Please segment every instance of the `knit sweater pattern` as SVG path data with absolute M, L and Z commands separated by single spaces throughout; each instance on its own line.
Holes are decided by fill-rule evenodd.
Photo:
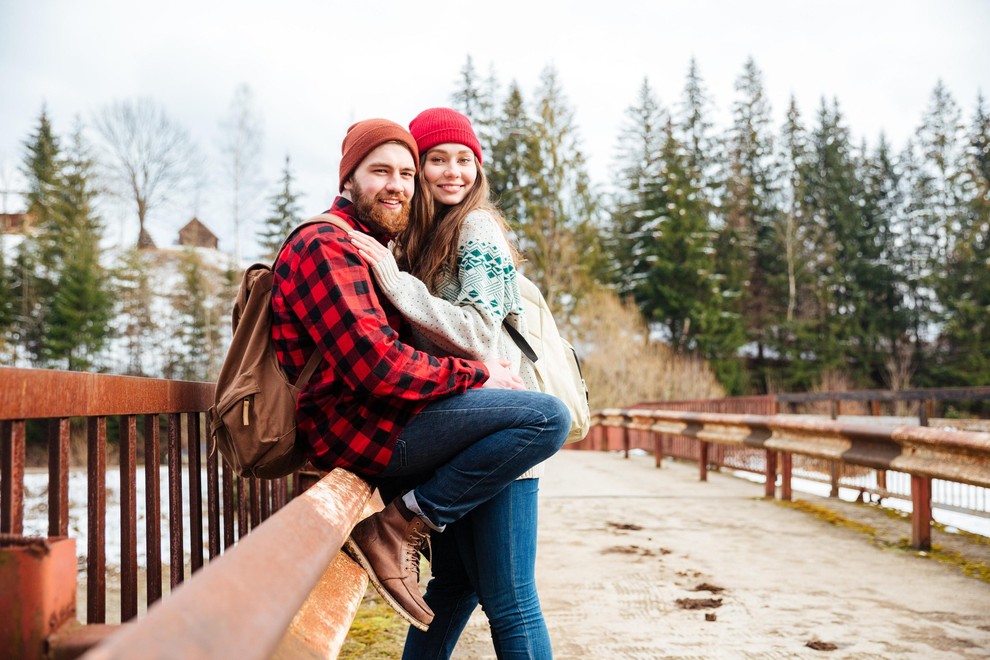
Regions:
M 399 271 L 393 259 L 382 259 L 372 270 L 385 296 L 400 312 L 411 326 L 414 346 L 429 354 L 454 356 L 480 361 L 499 358 L 509 361 L 509 369 L 519 376 L 527 390 L 540 391 L 534 365 L 522 353 L 503 325 L 508 322 L 523 335 L 527 336 L 527 327 L 511 252 L 499 224 L 488 212 L 479 209 L 469 213 L 462 224 L 455 260 L 456 268 L 445 270 L 436 294 L 432 294 L 423 282 L 411 274 Z M 518 478 L 539 478 L 544 472 L 544 464 L 539 464 Z

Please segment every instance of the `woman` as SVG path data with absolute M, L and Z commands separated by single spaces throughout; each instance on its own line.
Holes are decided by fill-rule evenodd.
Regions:
M 489 198 L 489 187 L 482 168 L 482 148 L 467 117 L 449 108 L 431 108 L 419 114 L 409 125 L 420 152 L 421 166 L 409 226 L 397 242 L 395 257 L 377 241 L 357 232 L 350 235 L 387 296 L 410 323 L 420 350 L 477 359 L 498 358 L 506 360 L 528 389 L 538 390 L 534 367 L 522 354 L 503 325 L 510 324 L 525 337 L 527 328 L 516 278 L 517 253 L 509 241 L 506 222 Z M 538 480 L 543 466 L 536 466 L 498 495 L 432 538 L 432 577 L 424 597 L 436 616 L 427 632 L 409 628 L 403 659 L 449 657 L 474 608 L 480 602 L 489 620 L 495 649 L 500 658 L 552 658 L 550 641 L 537 594 L 535 579 Z

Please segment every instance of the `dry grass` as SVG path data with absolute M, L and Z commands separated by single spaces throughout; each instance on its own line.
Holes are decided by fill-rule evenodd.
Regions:
M 579 327 L 562 331 L 575 339 L 574 343 L 582 357 L 582 368 L 589 388 L 592 409 L 621 406 L 643 401 L 655 401 L 718 398 L 725 396 L 724 390 L 705 361 L 695 357 L 677 354 L 668 345 L 648 341 L 648 329 L 636 306 L 631 301 L 623 302 L 613 291 L 600 291 L 585 296 L 573 316 L 581 320 Z

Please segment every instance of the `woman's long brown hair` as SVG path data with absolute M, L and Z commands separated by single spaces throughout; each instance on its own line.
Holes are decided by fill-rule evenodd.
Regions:
M 413 200 L 409 223 L 396 242 L 396 258 L 401 268 L 409 272 L 425 283 L 431 292 L 437 292 L 446 271 L 456 269 L 457 248 L 462 223 L 469 213 L 477 209 L 490 213 L 499 225 L 509 246 L 513 263 L 519 265 L 520 255 L 510 239 L 507 222 L 498 208 L 490 199 L 490 188 L 480 162 L 475 158 L 478 175 L 473 186 L 459 204 L 448 206 L 435 202 L 424 175 L 424 170 L 427 154 L 422 154 L 416 192 Z

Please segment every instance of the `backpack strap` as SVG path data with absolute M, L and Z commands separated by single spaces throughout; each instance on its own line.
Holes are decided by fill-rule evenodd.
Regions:
M 301 390 L 309 381 L 316 369 L 322 361 L 322 355 L 319 350 L 314 350 L 299 376 L 295 384 L 296 387 Z
M 331 224 L 343 230 L 348 232 L 354 229 L 338 216 L 328 213 L 324 213 L 312 217 L 296 225 L 283 242 L 275 254 L 276 263 L 279 256 L 291 239 L 299 230 L 308 225 L 320 223 Z M 295 383 L 296 387 L 300 389 L 307 384 L 322 361 L 322 355 L 319 350 L 314 350 Z M 272 270 L 274 271 L 276 265 L 273 261 Z
M 297 224 L 288 234 L 279 248 L 275 253 L 275 257 L 274 261 L 278 260 L 279 255 L 296 233 L 307 225 L 321 223 L 332 224 L 347 232 L 353 231 L 354 227 L 351 226 L 338 216 L 330 213 L 324 213 L 312 217 Z M 273 261 L 273 269 L 274 271 L 274 263 Z
M 531 362 L 536 363 L 539 358 L 536 352 L 529 343 L 516 328 L 506 321 L 504 325 L 506 329 L 520 350 Z

